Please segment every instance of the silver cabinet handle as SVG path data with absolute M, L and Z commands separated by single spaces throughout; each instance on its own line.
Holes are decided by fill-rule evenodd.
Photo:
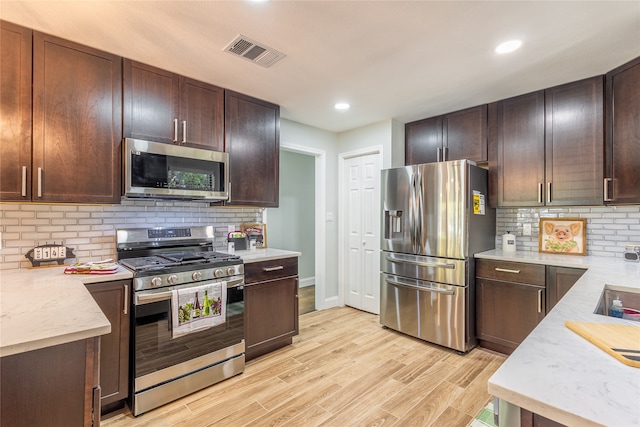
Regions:
M 22 170 L 21 193 L 22 197 L 26 197 L 26 193 L 27 175 L 27 166 L 22 166 Z
M 177 118 L 173 120 L 174 126 L 174 136 L 173 141 L 174 143 L 178 142 L 178 120 Z
M 543 185 L 540 181 L 538 184 L 538 203 L 542 203 L 542 191 Z
M 386 278 L 385 280 L 386 282 L 396 286 L 399 286 L 411 289 L 429 292 L 434 292 L 443 294 L 448 295 L 453 295 L 455 291 L 443 289 L 435 287 L 428 287 L 416 286 L 399 282 Z
M 265 272 L 270 272 L 275 271 L 282 270 L 285 268 L 282 266 L 276 266 L 274 267 L 266 267 L 262 269 Z
M 124 294 L 123 311 L 124 315 L 127 315 L 128 313 L 129 297 L 129 285 L 124 285 Z
M 386 255 L 386 260 L 395 263 L 404 263 L 418 266 L 439 268 L 454 269 L 456 268 L 455 264 L 449 263 L 422 262 L 417 261 L 405 260 L 396 259 Z
M 495 267 L 497 268 L 494 268 L 495 271 L 504 272 L 519 274 L 520 272 L 520 270 L 507 269 L 503 268 Z
M 37 197 L 42 198 L 42 168 L 40 167 L 38 167 L 37 172 Z
M 541 313 L 542 311 L 542 289 L 539 289 L 538 292 L 538 313 Z
M 443 147 L 442 151 L 443 153 L 443 161 L 447 161 L 448 153 L 448 147 Z
M 551 192 L 552 184 L 551 182 L 547 182 L 547 203 L 551 203 Z
M 609 183 L 613 181 L 612 180 L 611 178 L 604 178 L 604 201 L 613 201 L 613 198 L 610 198 L 609 193 Z
M 442 148 L 438 147 L 437 150 L 437 162 L 443 161 L 442 160 Z
M 186 143 L 187 128 L 187 124 L 186 120 L 182 122 L 182 139 L 181 143 L 184 144 Z

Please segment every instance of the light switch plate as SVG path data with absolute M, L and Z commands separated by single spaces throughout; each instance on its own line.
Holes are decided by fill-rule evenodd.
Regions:
M 531 223 L 524 223 L 523 226 L 523 236 L 531 236 L 532 234 L 532 227 Z

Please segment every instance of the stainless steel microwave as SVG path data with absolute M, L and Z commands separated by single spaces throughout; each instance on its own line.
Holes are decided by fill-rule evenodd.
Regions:
M 229 173 L 228 169 L 229 159 L 228 153 L 129 138 L 125 138 L 123 160 L 124 178 L 124 196 L 132 197 L 183 199 L 209 201 L 228 200 L 229 194 Z

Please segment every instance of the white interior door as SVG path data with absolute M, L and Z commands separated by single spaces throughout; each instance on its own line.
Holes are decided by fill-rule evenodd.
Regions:
M 344 169 L 346 196 L 345 229 L 347 236 L 344 265 L 346 285 L 345 304 L 359 309 L 378 314 L 380 310 L 379 279 L 380 185 L 380 155 L 376 153 L 345 159 Z

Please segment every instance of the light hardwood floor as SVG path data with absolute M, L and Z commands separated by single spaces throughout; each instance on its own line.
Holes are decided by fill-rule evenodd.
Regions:
M 342 307 L 308 313 L 300 317 L 300 335 L 295 338 L 293 344 L 248 363 L 244 373 L 135 418 L 126 409 L 101 421 L 103 427 L 159 426 L 176 427 L 231 426 L 384 426 L 421 426 L 466 427 L 491 398 L 487 391 L 487 380 L 503 362 L 506 357 L 477 348 L 462 357 L 453 351 L 418 340 L 381 327 L 378 316 L 347 307 Z

